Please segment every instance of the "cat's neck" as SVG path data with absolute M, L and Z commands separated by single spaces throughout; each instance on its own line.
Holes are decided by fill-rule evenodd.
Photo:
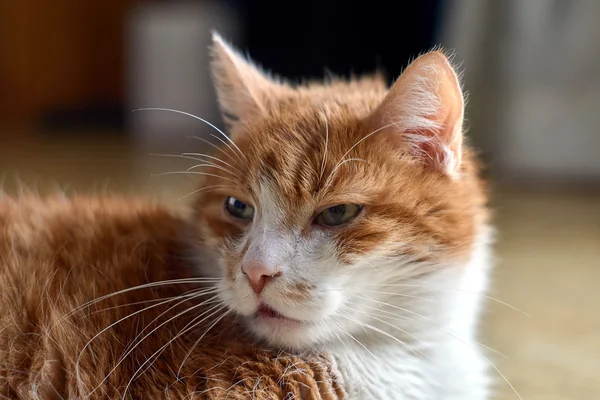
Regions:
M 391 320 L 380 318 L 371 320 L 371 328 L 338 345 L 333 352 L 351 398 L 382 398 L 419 399 L 440 398 L 440 393 L 450 392 L 465 396 L 461 388 L 470 383 L 464 379 L 477 379 L 483 381 L 473 382 L 477 390 L 474 396 L 455 398 L 480 399 L 487 391 L 487 385 L 484 381 L 487 362 L 480 355 L 479 344 L 476 339 L 477 321 L 487 286 L 487 276 L 490 265 L 489 254 L 490 232 L 484 232 L 477 243 L 468 262 L 464 265 L 442 270 L 428 277 L 424 285 L 441 288 L 428 294 L 432 302 L 420 304 L 414 311 L 414 318 Z M 407 299 L 396 295 L 387 312 L 394 312 L 399 308 L 407 308 Z

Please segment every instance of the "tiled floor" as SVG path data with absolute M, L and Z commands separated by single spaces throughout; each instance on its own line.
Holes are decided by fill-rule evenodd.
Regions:
M 497 225 L 499 230 L 497 248 L 498 263 L 491 295 L 526 312 L 530 317 L 503 305 L 491 303 L 486 317 L 482 342 L 505 354 L 508 358 L 489 355 L 524 400 L 600 399 L 600 190 L 593 194 L 577 194 L 566 191 L 537 192 L 502 188 L 496 194 Z M 118 136 L 83 135 L 75 140 L 72 136 L 42 137 L 23 130 L 0 131 L 0 175 L 5 177 L 5 187 L 20 190 L 19 182 L 25 182 L 29 190 L 44 192 L 60 186 L 68 190 L 102 192 L 109 191 L 151 195 L 177 206 L 186 204 L 176 200 L 193 188 L 193 180 L 181 175 L 150 177 L 150 173 L 181 169 L 184 164 L 175 159 L 153 158 Z M 519 399 L 498 374 L 498 399 Z

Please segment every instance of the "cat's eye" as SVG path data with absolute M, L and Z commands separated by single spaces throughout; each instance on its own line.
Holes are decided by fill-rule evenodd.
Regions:
M 228 196 L 225 202 L 225 207 L 228 213 L 234 217 L 243 220 L 252 220 L 254 216 L 254 208 L 251 206 L 234 197 Z
M 315 221 L 320 225 L 327 226 L 338 226 L 346 223 L 350 221 L 357 216 L 362 209 L 362 206 L 354 204 L 340 204 L 328 208 L 322 211 L 317 217 Z

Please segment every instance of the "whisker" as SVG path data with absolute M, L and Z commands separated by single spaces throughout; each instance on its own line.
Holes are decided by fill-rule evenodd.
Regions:
M 218 278 L 205 278 L 198 277 L 194 278 L 184 278 L 152 282 L 135 286 L 114 292 L 89 301 L 84 303 L 64 315 L 56 324 L 60 323 L 71 316 L 75 313 L 102 301 L 114 296 L 137 290 L 146 289 L 154 287 L 175 284 L 195 284 L 208 283 L 217 283 L 221 280 Z
M 233 150 L 233 148 L 226 142 L 224 140 L 213 134 L 208 134 L 212 137 L 216 139 L 222 143 L 225 146 L 230 149 L 232 153 L 236 155 L 236 156 L 240 162 L 244 163 L 244 160 L 242 160 L 239 154 Z M 244 158 L 247 162 L 247 158 L 244 157 Z
M 198 293 L 194 293 L 186 295 L 178 296 L 160 302 L 129 314 L 119 319 L 103 329 L 91 338 L 82 349 L 80 352 L 75 365 L 76 374 L 79 380 L 80 378 L 80 372 L 79 367 L 83 354 L 90 344 L 101 335 L 113 327 L 117 325 L 125 320 L 130 318 L 136 315 L 149 310 L 156 307 L 166 304 L 179 299 L 184 298 L 184 300 L 180 301 L 176 306 L 184 302 L 189 300 L 190 298 L 199 297 L 206 294 L 203 292 Z M 100 385 L 105 381 L 103 380 Z M 117 366 L 121 363 L 119 362 Z M 157 320 L 155 319 L 153 322 Z
M 361 342 L 346 330 L 345 329 L 341 331 L 345 334 L 345 335 L 349 337 L 362 347 L 365 351 L 366 350 L 376 361 L 377 359 L 373 353 Z
M 220 161 L 229 166 L 234 170 L 239 173 L 239 170 L 227 163 L 215 157 L 204 155 L 200 153 L 184 153 L 180 155 L 174 154 L 170 154 L 150 153 L 151 156 L 171 158 L 187 159 L 196 161 L 200 161 L 208 165 L 210 165 L 220 169 L 233 175 L 234 176 L 238 176 L 232 172 L 232 171 L 209 160 L 204 159 L 186 155 L 184 154 L 197 154 L 198 156 L 202 156 Z M 190 170 L 196 167 L 192 167 L 187 170 Z
M 376 307 L 365 305 L 363 305 L 363 307 L 383 313 L 388 314 L 399 320 L 400 319 L 407 322 L 413 322 L 418 323 L 419 321 L 413 318 L 408 317 L 406 316 L 382 309 L 380 304 L 380 307 Z
M 140 376 L 146 372 L 151 367 L 154 362 L 171 343 L 176 340 L 181 336 L 188 331 L 193 329 L 201 323 L 226 307 L 226 306 L 222 304 L 220 308 L 218 303 L 217 305 L 202 313 L 191 321 L 183 328 L 181 332 L 171 339 L 148 358 L 144 364 L 143 363 L 134 374 L 129 382 L 127 388 L 132 383 L 136 376 Z M 200 320 L 200 321 L 195 322 L 200 318 L 212 310 L 218 307 L 218 309 Z M 139 371 L 145 366 L 143 365 L 152 360 L 152 362 L 140 373 Z M 219 318 L 214 322 L 217 322 L 229 313 L 229 311 L 227 311 Z M 178 376 L 174 383 L 175 383 L 181 379 Z M 205 333 L 205 334 L 212 328 L 212 324 Z M 124 393 L 128 392 L 126 388 Z
M 198 189 L 195 190 L 179 198 L 178 200 L 182 200 L 188 197 L 204 191 L 211 191 L 211 188 L 215 190 L 221 188 L 233 188 L 233 186 L 229 185 L 212 185 Z
M 516 307 L 497 298 L 488 295 L 482 292 L 472 291 L 467 290 L 458 288 L 446 287 L 434 285 L 412 284 L 396 284 L 384 283 L 382 284 L 373 284 L 365 285 L 363 286 L 382 287 L 388 286 L 399 287 L 413 287 L 430 288 L 442 290 L 455 291 L 476 295 L 479 295 L 487 299 L 507 307 L 516 311 L 520 313 L 529 318 L 533 318 L 530 314 Z
M 332 171 L 329 176 L 324 185 L 325 188 L 329 186 L 331 178 L 333 178 L 334 174 L 337 170 L 339 168 L 348 162 L 355 161 L 360 162 L 364 162 L 368 164 L 368 161 L 363 159 L 355 158 L 351 158 L 343 161 L 337 164 Z
M 428 318 L 428 317 L 408 309 L 398 306 L 385 302 L 377 300 L 374 299 L 368 296 L 363 296 L 362 299 L 369 300 L 374 302 L 380 304 L 393 308 L 397 309 L 404 312 L 408 313 L 427 320 L 435 322 L 430 318 Z M 358 293 L 354 295 L 357 296 L 361 294 L 362 293 Z
M 148 155 L 155 157 L 175 158 L 186 159 L 197 161 L 203 161 L 202 159 L 195 157 L 186 155 L 185 153 L 179 154 L 171 154 L 155 153 L 151 153 Z
M 379 333 L 397 342 L 407 349 L 410 353 L 416 353 L 420 354 L 424 356 L 424 354 L 417 349 L 413 349 L 407 344 L 401 340 L 390 334 L 382 330 L 367 323 L 361 321 L 344 313 L 340 313 L 339 315 L 356 323 L 375 332 Z
M 208 318 L 220 311 L 227 306 L 221 305 L 218 309 L 201 320 L 194 323 L 194 320 L 193 320 L 184 327 L 185 328 L 166 343 L 166 344 L 162 346 L 156 351 L 135 371 L 127 385 L 126 385 L 122 399 L 125 400 L 125 396 L 132 382 L 137 378 L 139 373 L 150 360 L 153 360 L 149 367 L 145 369 L 142 373 L 144 373 L 160 355 L 172 342 L 176 340 L 185 333 L 193 329 Z M 226 311 L 222 316 L 218 318 L 216 322 L 217 322 L 228 314 L 231 311 Z M 206 311 L 205 313 L 210 311 L 220 306 L 218 304 Z M 195 318 L 196 319 L 204 315 L 204 313 L 199 316 Z M 211 325 L 210 329 L 215 325 Z M 205 333 L 209 331 L 207 330 Z
M 235 171 L 239 173 L 242 172 L 234 166 L 227 162 L 217 157 L 212 156 L 202 153 L 182 153 L 182 156 L 194 156 L 212 159 L 213 160 L 218 161 L 230 167 Z M 192 157 L 193 158 L 200 161 L 199 159 Z
M 172 321 L 180 316 L 197 308 L 202 306 L 213 299 L 217 296 L 213 296 L 213 297 L 203 302 L 188 308 L 165 321 L 156 327 L 151 331 L 147 334 L 122 356 L 115 366 L 111 369 L 101 382 L 88 394 L 88 396 L 95 392 L 108 378 L 118 367 L 124 360 L 130 354 L 148 337 L 156 331 L 168 323 Z
M 519 399 L 523 400 L 520 395 L 511 383 L 493 362 L 484 354 L 480 353 L 481 357 L 483 357 L 486 361 L 503 379 L 509 386 Z M 474 349 L 463 340 L 445 331 L 440 329 L 444 333 L 452 337 L 457 340 L 458 340 L 471 349 Z M 477 344 L 491 351 L 504 357 L 507 357 L 499 352 L 483 344 L 476 341 Z M 377 319 L 380 321 L 397 329 L 401 329 L 391 324 L 389 324 L 384 321 Z M 361 322 L 357 320 L 354 321 L 360 324 Z
M 192 353 L 193 351 L 207 333 L 223 318 L 231 311 L 228 311 L 225 313 L 210 325 L 205 331 L 194 343 L 186 354 L 178 370 L 177 374 L 178 378 L 181 374 L 181 370 L 182 370 L 185 363 Z M 196 326 L 204 320 L 203 320 L 194 325 L 196 325 Z M 210 316 L 214 315 L 214 313 L 210 315 Z M 220 309 L 216 311 L 219 311 L 223 308 Z
M 132 343 L 136 343 L 136 340 L 143 334 L 146 329 L 157 321 L 163 316 L 179 306 L 184 303 L 190 300 L 186 298 L 164 311 L 156 317 L 149 323 L 138 333 L 132 341 Z M 195 293 L 196 294 L 190 298 L 193 299 L 211 294 L 218 293 L 219 289 L 215 288 L 211 290 L 203 290 L 199 292 Z M 214 298 L 217 296 L 214 296 L 210 298 L 215 300 L 214 301 L 209 299 L 200 304 L 210 304 L 219 300 Z
M 486 356 L 482 354 L 482 356 L 503 379 L 508 385 L 512 390 L 518 398 L 520 400 L 524 400 L 512 384 L 494 363 L 489 360 Z
M 207 167 L 212 168 L 218 169 L 228 173 L 235 177 L 238 176 L 233 172 L 231 171 L 226 168 L 210 162 L 205 162 L 202 164 L 197 164 L 188 168 L 187 167 L 187 171 L 191 171 L 197 168 Z
M 333 322 L 336 327 L 345 334 L 347 332 L 342 326 L 340 323 L 336 323 L 336 321 L 330 321 Z M 345 345 L 348 343 L 345 343 L 335 330 L 332 330 L 332 333 L 338 338 L 339 342 L 345 344 Z M 325 325 L 323 322 L 322 325 Z
M 399 327 L 372 315 L 372 314 L 357 310 L 352 310 L 361 314 L 366 315 L 384 324 L 393 328 L 408 336 L 416 341 L 421 345 L 423 345 L 422 341 L 415 336 L 409 332 Z
M 419 296 L 406 294 L 402 293 L 387 292 L 379 291 L 365 290 L 361 290 L 362 293 L 369 293 L 384 294 L 392 296 L 406 297 L 411 298 L 418 299 L 430 302 L 433 302 L 436 301 L 431 298 L 427 298 Z
M 336 170 L 339 165 L 352 150 L 361 143 L 368 138 L 379 132 L 380 132 L 390 127 L 395 125 L 395 123 L 390 123 L 392 124 L 389 124 L 379 128 L 372 132 L 368 134 L 356 142 L 340 159 L 334 168 L 334 170 L 330 174 L 326 181 L 327 183 L 331 178 L 332 176 L 334 171 Z
M 173 297 L 151 299 L 140 301 L 121 304 L 93 311 L 88 314 L 92 315 L 113 310 L 126 307 L 150 303 L 155 303 L 171 299 L 174 300 L 180 296 L 171 296 Z M 85 316 L 81 318 L 88 318 Z M 187 295 L 186 293 L 182 295 Z
M 228 178 L 218 175 L 209 173 L 192 171 L 170 171 L 168 172 L 151 174 L 151 176 L 162 176 L 178 174 L 200 175 L 214 177 L 232 182 L 237 184 L 238 182 L 232 179 Z
M 383 318 L 387 318 L 409 322 L 419 323 L 420 321 L 406 316 L 389 311 L 366 305 L 362 306 L 374 310 L 378 313 L 389 314 L 387 315 L 377 315 Z M 501 352 L 486 345 L 474 339 L 473 338 L 474 343 L 506 359 L 511 359 Z M 436 327 L 435 329 L 469 346 L 464 340 L 458 337 L 442 328 Z M 430 317 L 420 316 L 431 322 L 438 323 Z M 378 302 L 388 306 L 393 306 L 393 305 L 383 302 Z
M 188 138 L 189 138 L 201 141 L 209 145 L 226 156 L 231 160 L 235 163 L 235 161 L 231 155 L 225 151 L 220 147 L 209 141 L 203 138 L 196 136 L 188 136 Z M 240 161 L 239 158 L 238 156 L 238 161 Z
M 166 108 L 161 108 L 154 107 L 150 108 L 140 108 L 132 110 L 132 112 L 143 111 L 164 111 L 182 114 L 183 115 L 189 116 L 198 120 L 208 125 L 214 129 L 220 134 L 238 150 L 239 154 L 245 158 L 244 154 L 241 151 L 237 145 L 221 130 L 213 124 L 206 120 L 193 114 L 178 110 Z
M 325 162 L 326 164 L 328 146 L 329 138 L 329 128 L 327 116 L 325 111 L 322 105 L 319 105 L 319 109 L 320 108 L 325 120 L 326 134 L 324 152 L 321 167 L 319 178 L 319 183 L 320 183 L 324 172 Z

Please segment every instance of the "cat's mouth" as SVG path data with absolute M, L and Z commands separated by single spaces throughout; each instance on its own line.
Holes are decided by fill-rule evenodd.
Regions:
M 270 307 L 264 304 L 260 304 L 260 305 L 256 313 L 256 317 L 271 322 L 276 322 L 297 323 L 301 323 L 302 321 L 295 319 L 290 318 L 283 315 L 277 311 Z

